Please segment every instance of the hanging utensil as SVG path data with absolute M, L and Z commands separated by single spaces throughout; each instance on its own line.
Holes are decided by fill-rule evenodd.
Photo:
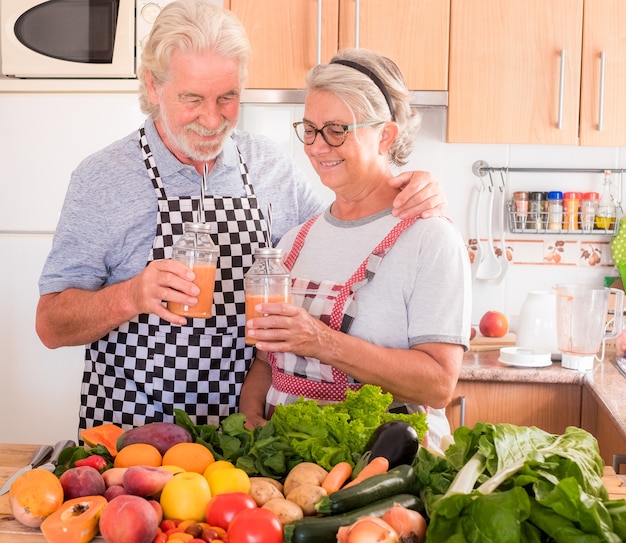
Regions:
M 499 275 L 492 280 L 497 283 L 502 281 L 508 270 L 509 264 L 507 256 L 507 252 L 505 236 L 505 228 L 507 213 L 507 207 L 505 187 L 506 185 L 502 170 L 500 170 L 501 183 L 499 187 L 500 193 L 499 205 L 500 207 L 499 225 L 500 229 L 500 246 L 501 250 L 500 263 L 501 268 Z
M 488 245 L 488 249 L 477 271 L 476 278 L 484 280 L 488 280 L 495 279 L 500 273 L 501 267 L 494 249 L 493 234 L 493 214 L 495 191 L 493 180 L 490 171 L 489 173 L 490 181 L 488 207 L 488 237 L 487 241 Z
M 485 190 L 483 180 L 479 177 L 479 184 L 477 188 L 476 204 L 474 217 L 475 223 L 474 238 L 470 238 L 476 241 L 474 254 L 474 258 L 471 264 L 471 271 L 472 279 L 474 279 L 482 260 L 482 244 L 480 238 L 480 215 L 483 195 Z

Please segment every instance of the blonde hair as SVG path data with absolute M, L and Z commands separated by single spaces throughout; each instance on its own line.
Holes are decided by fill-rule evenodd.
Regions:
M 252 53 L 249 41 L 243 25 L 232 12 L 221 8 L 206 0 L 177 0 L 165 6 L 157 18 L 141 54 L 141 64 L 138 71 L 139 84 L 139 101 L 142 112 L 154 119 L 159 115 L 159 106 L 150 102 L 145 81 L 146 73 L 150 73 L 157 87 L 168 80 L 172 52 L 179 50 L 189 54 L 199 54 L 210 51 L 220 56 L 239 60 L 239 75 L 242 87 L 247 77 L 247 67 Z
M 344 49 L 332 58 L 328 64 L 319 64 L 307 73 L 307 91 L 321 90 L 331 92 L 345 103 L 352 112 L 356 122 L 366 122 L 378 120 L 396 121 L 399 128 L 397 137 L 389 152 L 389 161 L 397 166 L 406 165 L 411 154 L 415 136 L 421 125 L 421 114 L 410 106 L 411 94 L 397 65 L 389 59 L 366 49 Z M 359 68 L 343 65 L 337 61 L 348 61 L 358 64 Z M 372 76 L 366 74 L 368 70 Z

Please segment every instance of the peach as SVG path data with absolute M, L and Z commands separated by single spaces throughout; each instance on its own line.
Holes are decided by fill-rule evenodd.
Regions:
M 123 485 L 123 477 L 125 472 L 127 468 L 123 468 L 119 467 L 117 468 L 113 467 L 103 472 L 102 475 L 106 485 L 108 487 L 115 485 Z
M 123 485 L 127 493 L 143 497 L 158 497 L 164 486 L 173 476 L 172 472 L 157 467 L 147 466 L 133 466 L 126 469 L 123 478 Z
M 161 505 L 160 502 L 154 499 L 149 499 L 148 502 L 155 510 L 156 514 L 157 512 L 158 524 L 160 525 L 163 520 L 163 510 Z
M 497 338 L 502 337 L 508 333 L 508 321 L 505 315 L 497 311 L 487 311 L 480 320 L 479 329 L 482 335 L 486 337 L 492 337 Z
M 144 498 L 131 495 L 120 495 L 108 503 L 104 508 L 100 517 L 99 524 L 100 533 L 107 543 L 152 543 L 157 534 L 159 523 L 155 508 Z
M 129 494 L 125 488 L 121 485 L 110 485 L 105 491 L 104 496 L 108 501 L 112 501 L 112 499 L 120 495 L 125 495 Z
M 63 487 L 65 500 L 86 496 L 104 495 L 106 489 L 106 485 L 102 476 L 98 470 L 92 467 L 86 466 L 81 466 L 68 469 L 58 478 Z

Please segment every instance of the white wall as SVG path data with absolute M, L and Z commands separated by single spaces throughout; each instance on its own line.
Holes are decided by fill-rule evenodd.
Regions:
M 0 269 L 0 442 L 50 443 L 65 438 L 76 438 L 77 417 L 83 350 L 79 347 L 48 350 L 41 345 L 34 331 L 34 315 L 38 297 L 37 279 L 51 242 L 50 232 L 54 230 L 71 170 L 84 156 L 137 128 L 142 120 L 134 94 L 54 94 L 0 94 L 0 252 L 3 264 Z M 424 109 L 424 120 L 414 155 L 406 169 L 430 170 L 442 184 L 449 198 L 449 215 L 467 240 L 472 234 L 473 214 L 470 209 L 476 195 L 477 178 L 472 174 L 472 164 L 481 158 L 493 166 L 578 167 L 598 168 L 623 166 L 622 150 L 611 148 L 445 144 L 446 111 L 441 109 Z M 601 266 L 590 267 L 573 260 L 566 265 L 546 266 L 540 257 L 524 255 L 523 236 L 507 234 L 507 242 L 514 244 L 521 262 L 511 265 L 505 280 L 497 284 L 476 282 L 474 288 L 474 322 L 488 309 L 498 309 L 512 316 L 518 312 L 528 290 L 549 288 L 557 282 L 574 281 L 602 284 L 603 275 L 613 275 L 610 256 L 605 256 Z M 292 131 L 291 123 L 302 117 L 302 105 L 243 105 L 240 126 L 251 131 L 264 133 L 280 142 L 310 174 L 311 182 L 330 199 L 331 193 L 319 183 Z M 511 177 L 507 190 L 513 185 L 546 190 L 548 186 L 583 186 L 587 191 L 600 188 L 596 176 L 575 176 L 563 174 L 557 177 L 523 176 Z M 571 251 L 579 251 L 579 241 L 574 238 Z M 554 240 L 546 239 L 546 248 Z

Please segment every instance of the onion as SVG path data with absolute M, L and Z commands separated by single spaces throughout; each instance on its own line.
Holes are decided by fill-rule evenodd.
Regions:
M 351 525 L 339 529 L 336 540 L 340 543 L 398 543 L 399 537 L 395 530 L 391 526 L 381 519 L 376 517 L 368 516 L 360 519 Z
M 427 523 L 423 516 L 418 512 L 404 507 L 398 504 L 396 504 L 385 512 L 382 518 L 388 524 L 399 534 L 400 540 L 404 543 L 425 543 L 426 537 Z

